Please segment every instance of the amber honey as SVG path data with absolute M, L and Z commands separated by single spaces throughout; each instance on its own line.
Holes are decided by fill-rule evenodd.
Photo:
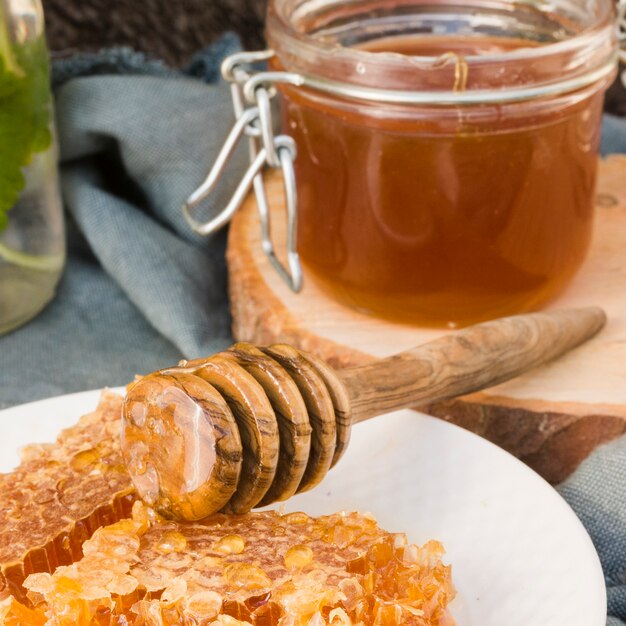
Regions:
M 271 511 L 235 516 L 216 515 L 194 524 L 178 524 L 154 518 L 138 501 L 133 508 L 132 517 L 96 530 L 83 545 L 84 556 L 70 565 L 29 576 L 25 582 L 31 608 L 14 598 L 0 603 L 0 622 L 11 625 L 55 623 L 118 626 L 202 624 L 213 626 L 277 626 L 281 624 L 329 626 L 455 626 L 448 607 L 455 595 L 450 566 L 443 563 L 443 545 L 433 540 L 421 547 L 407 542 L 405 535 L 384 532 L 371 517 L 355 513 L 339 513 L 314 519 L 301 512 L 281 515 Z M 233 552 L 222 550 L 226 544 L 236 547 Z
M 599 87 L 573 98 L 552 102 L 433 107 L 410 111 L 394 105 L 370 104 L 355 106 L 292 87 L 283 90 L 283 127 L 297 141 L 298 155 L 295 163 L 299 198 L 298 249 L 306 269 L 333 297 L 358 309 L 394 320 L 429 325 L 461 325 L 498 316 L 537 309 L 564 289 L 584 260 L 590 243 L 603 89 Z M 361 47 L 370 51 L 418 57 L 438 57 L 451 70 L 440 77 L 458 91 L 485 86 L 498 88 L 479 66 L 468 69 L 464 59 L 484 55 L 505 55 L 541 45 L 520 39 L 485 37 L 416 37 L 379 40 Z M 503 66 L 501 80 L 509 86 L 529 79 L 528 73 L 511 77 L 511 64 Z M 431 90 L 442 86 L 431 80 Z

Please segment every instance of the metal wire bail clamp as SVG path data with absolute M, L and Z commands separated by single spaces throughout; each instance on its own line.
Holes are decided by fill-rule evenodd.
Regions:
M 251 71 L 252 64 L 271 59 L 274 55 L 274 50 L 237 53 L 226 58 L 222 65 L 222 75 L 230 83 L 236 121 L 206 179 L 189 197 L 183 206 L 184 216 L 193 230 L 201 234 L 210 234 L 225 225 L 232 217 L 243 201 L 251 186 L 255 192 L 262 230 L 262 246 L 271 263 L 292 290 L 298 293 L 302 285 L 302 271 L 296 247 L 297 199 L 293 164 L 296 154 L 295 142 L 286 135 L 274 136 L 271 117 L 270 102 L 275 93 L 275 85 L 282 84 L 304 87 L 337 97 L 363 101 L 406 105 L 457 106 L 509 102 L 522 102 L 548 96 L 554 96 L 583 88 L 614 74 L 617 55 L 626 64 L 626 0 L 618 0 L 619 51 L 585 74 L 546 84 L 513 86 L 503 90 L 484 89 L 459 92 L 454 89 L 447 91 L 409 91 L 377 88 L 340 82 L 323 77 L 280 71 Z M 211 193 L 235 148 L 244 134 L 249 140 L 250 164 L 231 199 L 220 213 L 208 222 L 202 223 L 194 219 L 190 211 Z M 287 268 L 277 258 L 271 235 L 269 206 L 262 171 L 268 167 L 282 170 L 288 220 L 287 247 Z M 626 70 L 621 76 L 626 86 Z
M 300 292 L 302 285 L 302 271 L 296 247 L 297 223 L 297 200 L 295 174 L 293 163 L 296 157 L 296 146 L 292 138 L 285 135 L 274 136 L 271 111 L 271 98 L 276 94 L 273 88 L 266 80 L 251 90 L 244 89 L 252 77 L 248 70 L 252 64 L 267 60 L 274 55 L 272 50 L 257 52 L 242 52 L 230 56 L 222 63 L 222 76 L 231 83 L 231 93 L 236 120 L 205 180 L 187 199 L 182 206 L 183 215 L 193 231 L 204 236 L 217 231 L 230 221 L 252 186 L 255 193 L 261 226 L 261 239 L 264 252 L 281 277 L 294 292 Z M 215 216 L 207 222 L 201 222 L 195 219 L 191 211 L 211 194 L 235 149 L 244 136 L 248 137 L 250 164 L 226 206 Z M 271 234 L 271 216 L 262 172 L 268 167 L 281 170 L 284 188 L 287 214 L 287 267 L 277 257 Z M 244 97 L 244 92 L 248 92 L 249 98 Z

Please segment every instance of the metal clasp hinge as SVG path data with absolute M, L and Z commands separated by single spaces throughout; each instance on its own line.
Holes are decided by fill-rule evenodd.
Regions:
M 270 59 L 275 54 L 270 50 L 259 52 L 243 52 L 229 56 L 222 65 L 222 75 L 231 85 L 231 92 L 236 120 L 205 180 L 184 202 L 182 209 L 186 221 L 195 232 L 202 235 L 207 235 L 217 231 L 230 221 L 252 186 L 255 193 L 260 218 L 262 247 L 269 260 L 281 277 L 294 292 L 300 292 L 302 285 L 302 271 L 296 247 L 297 225 L 297 200 L 295 174 L 293 163 L 296 157 L 296 147 L 293 139 L 285 135 L 274 135 L 271 111 L 271 100 L 275 95 L 274 82 L 280 82 L 280 73 L 270 72 L 251 74 L 250 69 L 253 64 Z M 205 200 L 214 189 L 236 147 L 244 136 L 248 138 L 250 164 L 226 206 L 214 217 L 206 222 L 200 222 L 193 217 L 191 210 Z M 271 234 L 270 210 L 262 172 L 267 168 L 281 169 L 287 214 L 287 265 L 283 265 L 276 254 Z M 260 81 L 252 79 L 262 77 Z

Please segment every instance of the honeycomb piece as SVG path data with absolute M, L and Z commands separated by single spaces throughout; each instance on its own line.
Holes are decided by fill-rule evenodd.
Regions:
M 442 545 L 432 541 L 421 547 L 408 545 L 403 535 L 392 534 L 380 529 L 371 517 L 353 513 L 312 518 L 302 513 L 283 515 L 269 511 L 236 516 L 216 515 L 202 522 L 184 524 L 152 519 L 148 525 L 145 507 L 137 502 L 133 508 L 133 518 L 99 529 L 83 546 L 84 557 L 72 565 L 59 567 L 53 574 L 33 574 L 24 583 L 35 609 L 32 624 L 45 615 L 51 624 L 162 626 L 182 624 L 205 624 L 271 626 L 395 626 L 401 624 L 416 626 L 451 626 L 453 622 L 446 608 L 454 596 L 449 567 L 441 562 Z M 5 611 L 5 620 L 11 619 L 25 608 L 15 603 Z M 224 545 L 234 546 L 235 550 L 223 550 Z
M 14 471 L 0 476 L 0 599 L 10 594 L 19 599 L 24 600 L 23 581 L 29 574 L 39 572 L 52 572 L 60 565 L 68 564 L 82 557 L 82 544 L 97 528 L 129 516 L 134 497 L 134 491 L 122 461 L 119 444 L 121 397 L 105 391 L 95 412 L 82 417 L 77 425 L 62 432 L 54 444 L 28 446 L 23 452 L 21 465 Z
M 4 626 L 44 626 L 47 620 L 45 614 L 40 611 L 33 610 L 21 604 L 13 596 L 9 596 L 0 601 L 0 623 Z

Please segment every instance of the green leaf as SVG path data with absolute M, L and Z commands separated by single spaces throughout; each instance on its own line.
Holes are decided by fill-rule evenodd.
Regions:
M 16 202 L 25 184 L 22 169 L 31 162 L 33 153 L 47 149 L 51 144 L 50 122 L 51 102 L 50 98 L 48 56 L 44 38 L 40 37 L 22 44 L 12 43 L 2 9 L 0 7 L 0 232 L 8 222 L 7 214 Z

